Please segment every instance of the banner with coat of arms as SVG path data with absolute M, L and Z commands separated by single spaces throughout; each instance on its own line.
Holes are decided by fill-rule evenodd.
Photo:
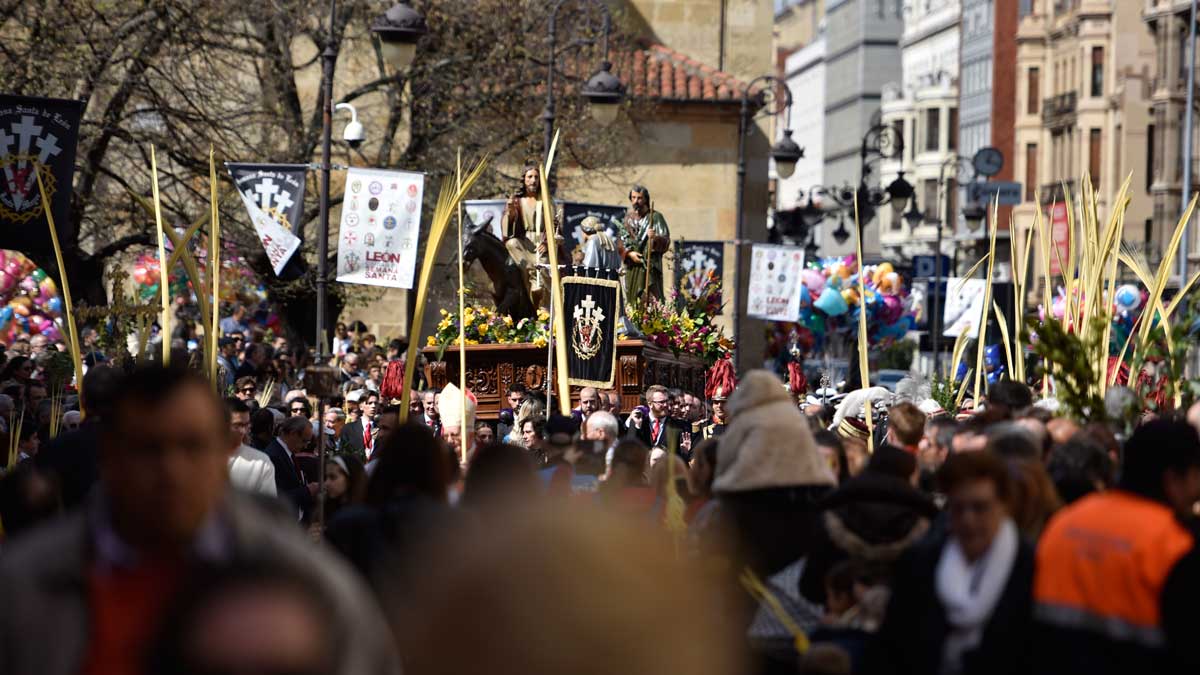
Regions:
M 84 106 L 82 101 L 6 95 L 0 95 L 0 248 L 28 251 L 51 251 L 52 246 L 36 177 L 41 176 L 60 238 L 64 238 L 70 225 L 69 215 L 79 123 Z
M 275 274 L 279 277 L 302 242 L 295 234 L 302 218 L 305 184 L 308 166 L 302 165 L 250 164 L 226 162 L 227 167 Z
M 694 300 L 704 296 L 711 284 L 722 281 L 723 270 L 724 243 L 708 241 L 676 241 L 675 266 L 676 288 L 685 299 Z
M 568 383 L 573 386 L 587 386 L 610 389 L 614 381 L 616 365 L 616 328 L 619 321 L 620 283 L 613 275 L 601 270 L 589 268 L 574 268 L 576 275 L 562 278 L 563 294 L 563 307 L 568 343 Z
M 752 248 L 748 295 L 747 315 L 773 321 L 795 321 L 799 315 L 800 307 L 801 272 L 804 266 L 804 249 L 799 247 L 754 244 Z
M 416 172 L 356 168 L 349 168 L 346 180 L 338 242 L 337 278 L 338 282 L 408 289 L 412 288 L 417 257 L 425 174 Z

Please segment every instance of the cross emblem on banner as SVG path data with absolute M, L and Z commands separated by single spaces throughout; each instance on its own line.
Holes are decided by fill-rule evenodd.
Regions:
M 574 309 L 573 315 L 576 320 L 582 318 L 601 322 L 605 319 L 602 308 L 596 308 L 596 303 L 590 294 Z
M 274 196 L 279 192 L 279 186 L 274 183 L 272 179 L 267 178 L 258 183 L 254 188 L 254 192 L 258 193 L 259 197 L 260 205 L 264 212 L 271 208 Z
M 700 249 L 694 249 L 691 256 L 686 261 L 686 267 L 691 270 L 709 269 L 710 270 L 715 268 L 715 262 L 706 254 Z

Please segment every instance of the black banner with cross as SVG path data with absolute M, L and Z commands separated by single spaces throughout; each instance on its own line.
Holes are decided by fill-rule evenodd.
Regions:
M 274 271 L 281 279 L 289 280 L 300 277 L 306 269 L 302 256 L 293 256 L 301 243 L 297 235 L 302 224 L 307 165 L 281 165 L 226 162 L 226 166 L 237 188 Z
M 38 174 L 44 184 L 60 240 L 64 239 L 70 230 L 70 206 L 79 123 L 85 105 L 83 101 L 6 95 L 0 95 L 0 246 L 43 255 L 53 250 L 38 184 Z
M 574 249 L 583 245 L 583 239 L 581 231 L 581 224 L 584 219 L 590 216 L 597 217 L 611 236 L 615 238 L 622 224 L 627 211 L 627 207 L 570 202 L 562 202 L 563 221 L 562 230 L 570 248 Z
M 570 275 L 562 279 L 564 317 L 567 331 L 568 355 L 568 383 L 573 386 L 588 386 L 608 389 L 615 380 L 617 325 L 619 321 L 620 284 L 615 275 L 598 269 L 573 267 Z
M 675 253 L 675 283 L 681 297 L 688 300 L 694 300 L 706 294 L 710 284 L 721 282 L 723 273 L 724 242 L 716 241 L 677 241 Z

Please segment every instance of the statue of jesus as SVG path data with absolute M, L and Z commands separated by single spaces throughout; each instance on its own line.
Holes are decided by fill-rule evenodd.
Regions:
M 527 286 L 534 304 L 539 305 L 550 296 L 544 292 L 549 286 L 549 271 L 538 267 L 549 263 L 547 250 L 539 171 L 536 166 L 528 165 L 524 168 L 521 185 L 508 200 L 502 220 L 505 247 L 515 262 L 526 272 Z M 563 239 L 558 231 L 562 213 L 555 208 L 554 219 L 555 241 L 561 246 Z M 563 260 L 560 256 L 560 264 L 567 264 L 570 260 Z
M 626 214 L 620 236 L 624 251 L 625 298 L 629 306 L 639 306 L 647 292 L 660 300 L 664 299 L 662 258 L 669 246 L 670 232 L 664 217 L 653 208 L 647 188 L 634 184 L 629 193 L 631 208 Z

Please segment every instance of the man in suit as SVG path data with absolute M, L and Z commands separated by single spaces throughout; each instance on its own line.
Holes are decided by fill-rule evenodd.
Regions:
M 304 515 L 314 506 L 314 499 L 319 489 L 319 483 L 305 476 L 295 461 L 295 455 L 303 450 L 312 441 L 313 431 L 311 422 L 304 417 L 286 417 L 281 424 L 277 437 L 268 444 L 264 451 L 270 458 L 275 470 L 276 491 L 279 496 L 285 497 Z
M 351 453 L 358 457 L 364 464 L 372 458 L 374 452 L 377 430 L 376 426 L 377 422 L 376 417 L 379 400 L 379 393 L 369 391 L 361 397 L 359 406 L 362 413 L 358 420 L 345 424 L 340 433 L 342 452 Z
M 657 448 L 682 447 L 680 435 L 690 427 L 683 421 L 670 416 L 670 398 L 668 390 L 660 385 L 652 385 L 647 389 L 645 394 L 650 413 L 640 429 L 632 426 L 630 433 L 639 439 L 650 449 Z

